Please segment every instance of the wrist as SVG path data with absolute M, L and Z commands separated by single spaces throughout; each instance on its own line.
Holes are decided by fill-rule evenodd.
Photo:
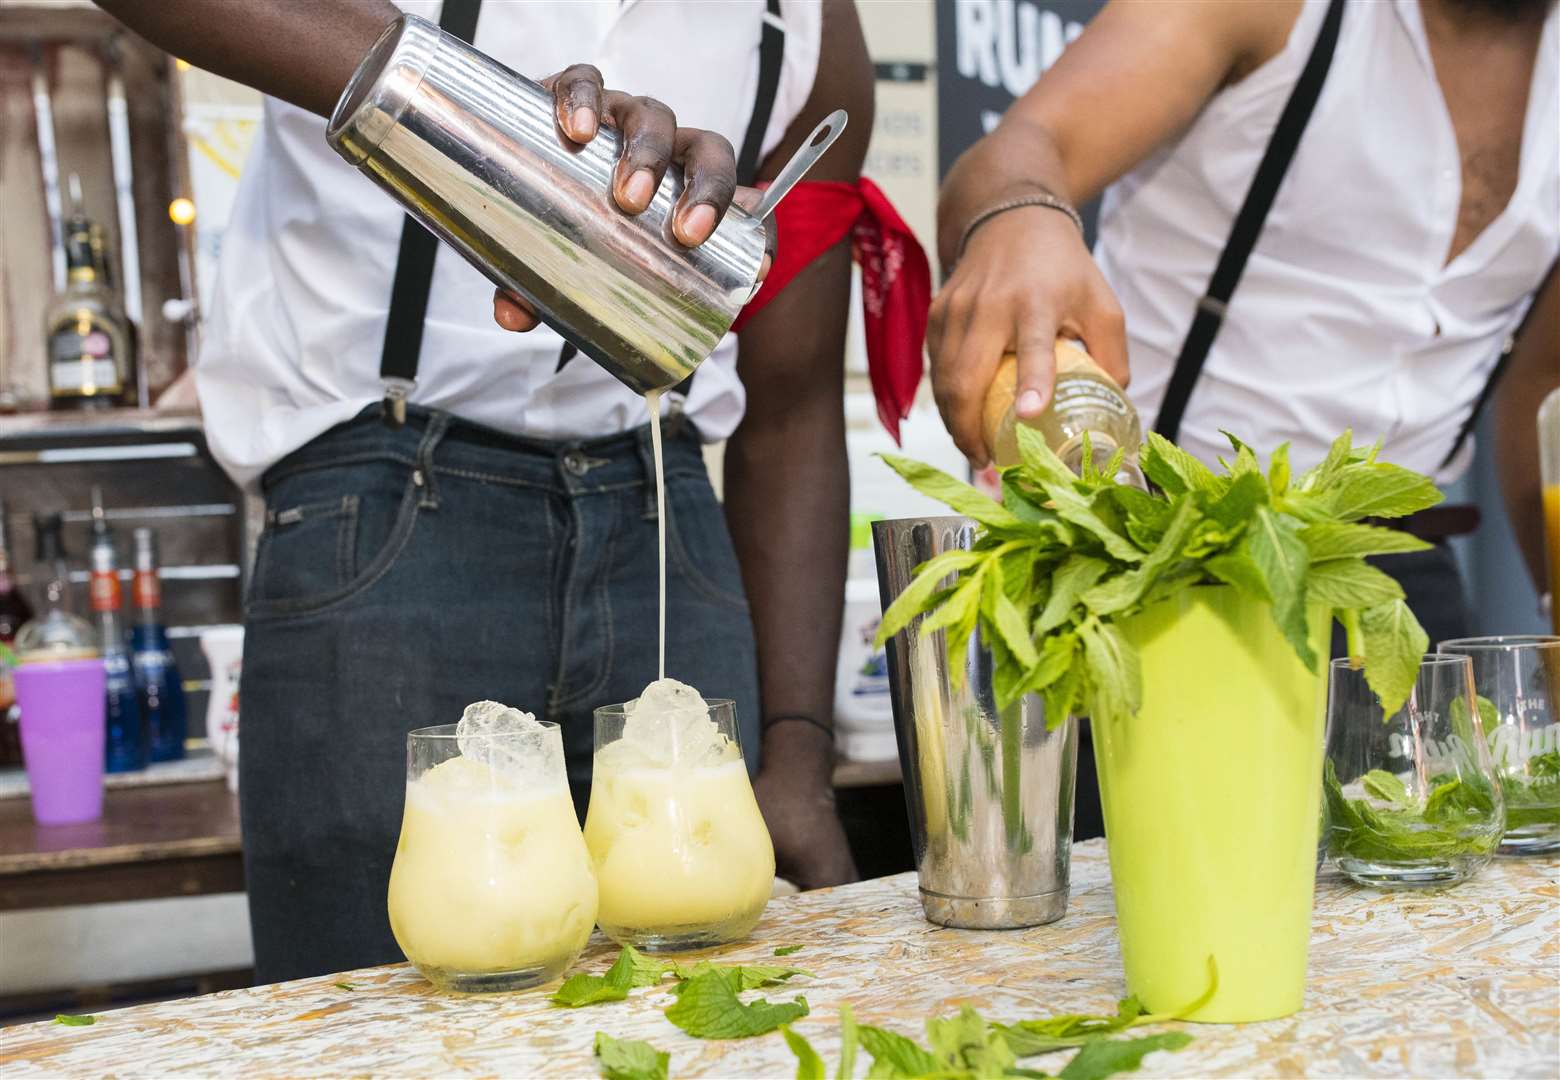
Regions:
M 991 201 L 973 215 L 963 229 L 955 250 L 955 264 L 961 259 L 977 232 L 997 218 L 1022 210 L 1038 210 L 1056 216 L 1054 220 L 1068 219 L 1081 242 L 1085 233 L 1082 217 L 1070 201 L 1037 186 L 1032 190 Z
M 765 771 L 777 770 L 820 778 L 831 784 L 835 759 L 835 745 L 832 731 L 818 724 L 776 716 L 772 722 L 766 718 L 762 735 L 761 768 Z

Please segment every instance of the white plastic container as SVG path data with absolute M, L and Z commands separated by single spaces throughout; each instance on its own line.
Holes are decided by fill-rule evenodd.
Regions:
M 206 723 L 207 739 L 218 758 L 223 762 L 229 789 L 236 793 L 238 789 L 239 711 L 239 685 L 242 663 L 244 632 L 242 626 L 227 625 L 208 628 L 200 633 L 200 643 L 211 673 L 211 688 L 208 700 Z

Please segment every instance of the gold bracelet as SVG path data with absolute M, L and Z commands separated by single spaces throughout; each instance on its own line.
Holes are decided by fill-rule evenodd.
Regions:
M 1083 235 L 1085 226 L 1078 211 L 1068 202 L 1046 192 L 1038 192 L 1034 194 L 1015 198 L 1001 202 L 982 211 L 974 217 L 962 232 L 956 252 L 955 262 L 961 259 L 969 240 L 976 229 L 994 217 L 1011 210 L 1032 206 L 1048 208 L 1063 213 L 1072 221 Z

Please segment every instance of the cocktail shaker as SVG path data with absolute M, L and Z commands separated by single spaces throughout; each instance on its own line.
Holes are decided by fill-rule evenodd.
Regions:
M 552 93 L 421 18 L 404 14 L 385 31 L 359 67 L 333 112 L 326 135 L 331 146 L 500 287 L 530 302 L 544 322 L 638 393 L 672 387 L 686 378 L 714 349 L 754 291 L 766 249 L 773 244 L 764 216 L 732 205 L 708 242 L 685 248 L 671 234 L 671 217 L 684 183 L 681 168 L 671 165 L 648 209 L 636 216 L 621 211 L 612 200 L 612 179 L 622 135 L 606 126 L 584 147 L 571 142 L 558 128 Z
M 977 929 L 1016 928 L 1055 921 L 1065 913 L 1068 897 L 1077 746 L 1076 722 L 1070 717 L 1048 732 L 1041 696 L 1030 694 L 1004 711 L 996 707 L 991 654 L 975 634 L 963 657 L 962 683 L 955 685 L 942 630 L 922 636 L 919 616 L 887 642 L 887 667 L 922 904 L 927 920 L 947 926 Z M 873 530 L 881 597 L 885 611 L 912 580 L 919 565 L 943 551 L 969 548 L 976 535 L 976 523 L 960 516 L 876 521 Z

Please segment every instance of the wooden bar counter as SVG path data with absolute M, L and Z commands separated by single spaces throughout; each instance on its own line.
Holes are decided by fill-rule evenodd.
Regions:
M 40 826 L 35 823 L 27 797 L 0 799 L 0 912 L 57 906 L 244 891 L 237 799 L 220 779 L 197 782 L 109 788 L 101 820 L 73 825 Z
M 1473 881 L 1443 892 L 1380 892 L 1356 887 L 1329 869 L 1318 884 L 1306 1009 L 1290 1018 L 1241 1026 L 1185 1025 L 1195 1040 L 1181 1052 L 1150 1055 L 1139 1076 L 1554 1077 L 1560 1067 L 1560 858 L 1499 859 Z M 728 1042 L 694 1040 L 674 1028 L 661 1013 L 673 999 L 665 987 L 633 991 L 628 1000 L 567 1011 L 548 1005 L 549 987 L 481 999 L 436 994 L 410 967 L 399 965 L 103 1013 L 90 1028 L 40 1024 L 0 1030 L 0 1074 L 10 1080 L 47 1075 L 192 1075 L 597 1076 L 591 1045 L 596 1031 L 648 1041 L 671 1054 L 671 1076 L 791 1077 L 796 1065 L 779 1034 Z M 724 962 L 773 963 L 776 945 L 803 946 L 785 960 L 815 974 L 761 993 L 775 1001 L 805 995 L 813 1012 L 795 1024 L 833 1067 L 838 1053 L 838 1008 L 848 1000 L 861 1020 L 924 1040 L 923 1021 L 969 1003 L 991 1019 L 1010 1021 L 1065 1012 L 1111 1012 L 1123 989 L 1105 848 L 1098 840 L 1075 847 L 1071 909 L 1062 922 L 1025 931 L 969 932 L 937 928 L 922 919 L 912 874 L 775 900 L 750 942 L 721 951 Z M 617 950 L 597 937 L 577 968 L 601 972 Z M 1020 1064 L 1054 1073 L 1065 1057 L 1037 1057 Z

